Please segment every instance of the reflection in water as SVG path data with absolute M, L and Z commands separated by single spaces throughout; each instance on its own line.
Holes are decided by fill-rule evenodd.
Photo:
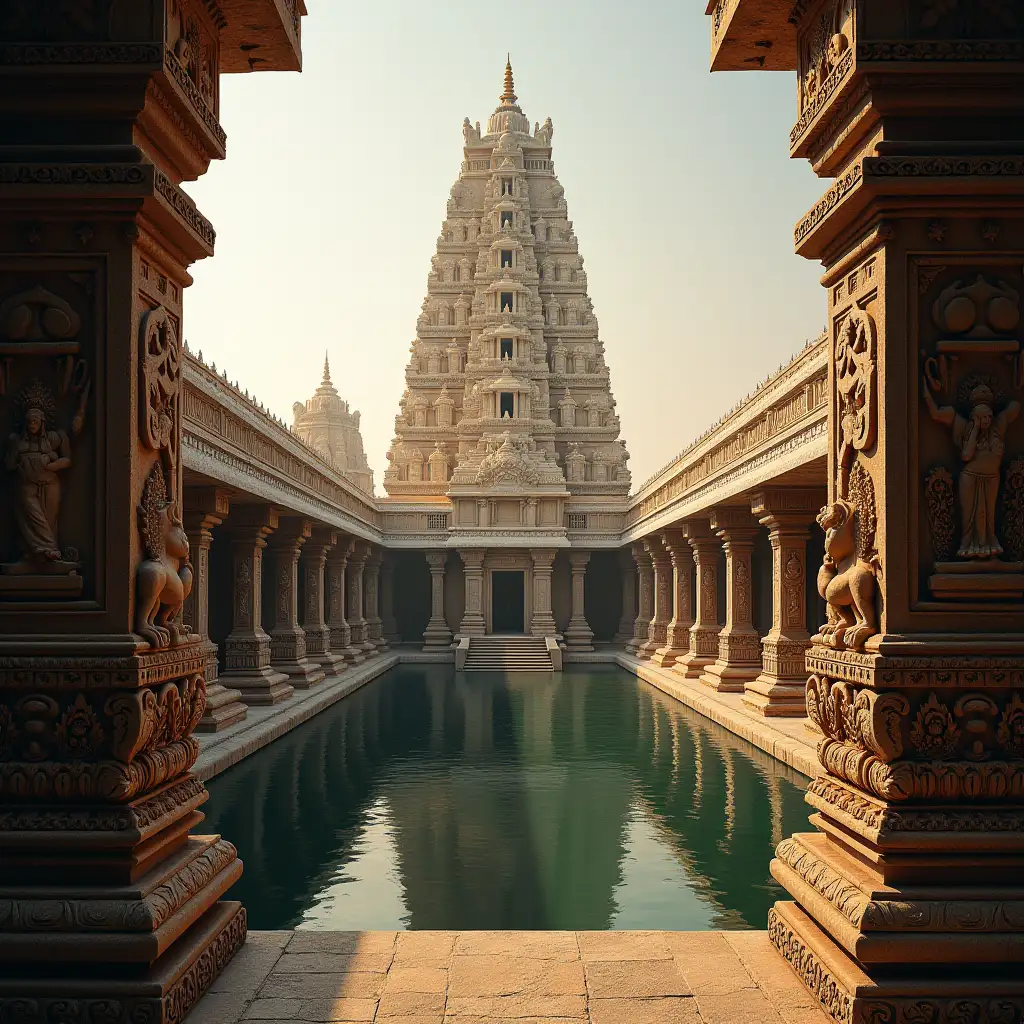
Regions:
M 251 927 L 474 929 L 763 928 L 771 903 L 782 894 L 767 872 L 774 843 L 807 825 L 800 775 L 617 667 L 575 667 L 559 675 L 456 674 L 447 666 L 400 666 L 213 780 L 207 810 L 209 831 L 222 833 L 238 846 L 246 871 L 230 895 L 246 902 Z

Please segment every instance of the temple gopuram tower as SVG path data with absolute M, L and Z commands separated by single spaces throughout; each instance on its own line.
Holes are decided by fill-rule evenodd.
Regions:
M 328 357 L 325 355 L 323 378 L 314 395 L 304 403 L 293 403 L 293 432 L 313 448 L 337 470 L 362 490 L 373 494 L 373 475 L 365 455 L 360 428 L 360 412 L 350 410 L 349 403 L 341 397 L 331 381 Z
M 450 514 L 449 546 L 479 550 L 493 547 L 548 548 L 551 561 L 555 548 L 568 546 L 567 532 L 575 506 L 598 515 L 603 508 L 621 507 L 629 491 L 630 477 L 602 344 L 578 244 L 552 160 L 552 122 L 531 126 L 516 99 L 511 64 L 506 65 L 503 93 L 485 131 L 464 120 L 464 157 L 459 177 L 451 191 L 410 358 L 383 485 L 394 499 L 432 503 Z

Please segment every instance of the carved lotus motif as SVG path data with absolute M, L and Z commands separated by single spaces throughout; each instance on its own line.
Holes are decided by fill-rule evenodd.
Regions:
M 81 759 L 96 755 L 103 741 L 104 734 L 95 712 L 84 693 L 79 693 L 72 705 L 65 710 L 57 727 L 57 739 L 61 755 L 75 759 Z
M 919 710 L 910 732 L 911 741 L 915 749 L 924 756 L 936 759 L 952 759 L 955 755 L 960 734 L 947 707 L 932 693 Z

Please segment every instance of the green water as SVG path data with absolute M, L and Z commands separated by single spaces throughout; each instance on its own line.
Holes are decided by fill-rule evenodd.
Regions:
M 562 674 L 457 674 L 447 666 L 399 666 L 210 782 L 207 826 L 237 844 L 246 871 L 230 895 L 245 901 L 252 929 L 304 927 L 323 929 L 704 929 L 764 927 L 769 906 L 782 894 L 767 870 L 774 846 L 784 837 L 808 826 L 802 776 L 619 668 L 574 668 Z

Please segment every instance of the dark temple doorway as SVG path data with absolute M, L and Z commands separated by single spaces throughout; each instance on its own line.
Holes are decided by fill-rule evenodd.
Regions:
M 523 571 L 492 571 L 492 620 L 494 633 L 525 633 L 524 615 L 525 575 Z

